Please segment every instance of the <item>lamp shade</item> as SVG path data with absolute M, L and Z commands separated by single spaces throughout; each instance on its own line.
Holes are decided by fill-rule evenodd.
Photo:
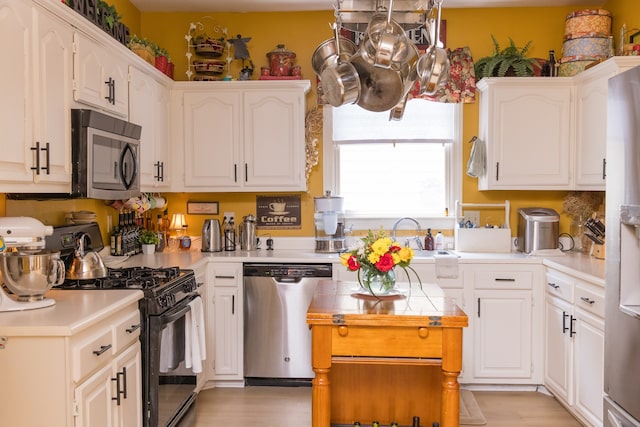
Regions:
M 185 220 L 185 215 L 182 213 L 174 213 L 170 224 L 170 229 L 173 230 L 181 230 L 186 223 Z

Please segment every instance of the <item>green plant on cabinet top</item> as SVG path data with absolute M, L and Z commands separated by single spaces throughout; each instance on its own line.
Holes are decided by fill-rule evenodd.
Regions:
M 534 76 L 534 66 L 538 61 L 533 58 L 527 58 L 526 55 L 532 43 L 530 40 L 523 48 L 516 47 L 514 40 L 509 37 L 510 43 L 508 47 L 501 49 L 499 44 L 493 35 L 491 35 L 494 46 L 494 50 L 492 56 L 483 57 L 475 63 L 475 75 L 478 80 L 484 77 L 502 77 L 510 75 L 521 77 L 530 76 Z

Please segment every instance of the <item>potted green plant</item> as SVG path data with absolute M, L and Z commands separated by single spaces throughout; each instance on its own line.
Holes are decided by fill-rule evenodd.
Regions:
M 131 36 L 128 44 L 129 49 L 139 56 L 147 62 L 155 66 L 155 57 L 154 48 L 155 44 L 145 38 L 141 38 L 134 34 L 135 35 Z
M 142 250 L 144 254 L 154 254 L 156 246 L 161 242 L 157 233 L 151 230 L 145 229 L 141 229 L 138 239 L 142 246 Z
M 499 44 L 493 35 L 491 35 L 494 46 L 493 55 L 482 58 L 475 63 L 475 75 L 478 80 L 484 77 L 497 77 L 512 76 L 525 77 L 534 75 L 534 66 L 538 64 L 538 60 L 534 58 L 527 58 L 527 54 L 532 43 L 531 41 L 527 42 L 525 46 L 521 48 L 516 46 L 512 38 L 509 38 L 510 44 L 506 48 L 501 49 Z

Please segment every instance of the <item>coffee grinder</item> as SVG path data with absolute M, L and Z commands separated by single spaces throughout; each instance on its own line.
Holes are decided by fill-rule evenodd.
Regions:
M 345 236 L 345 228 L 343 207 L 344 201 L 343 197 L 332 196 L 330 191 L 327 191 L 323 197 L 314 197 L 314 203 L 315 211 L 314 216 L 316 243 L 316 252 L 330 253 L 346 251 Z

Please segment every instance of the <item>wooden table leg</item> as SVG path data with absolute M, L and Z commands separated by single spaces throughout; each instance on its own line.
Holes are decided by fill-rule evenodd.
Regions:
M 312 427 L 329 427 L 331 418 L 330 382 L 329 375 L 331 368 L 331 326 L 322 326 L 314 325 L 312 328 L 312 364 L 315 377 L 312 381 Z
M 460 373 L 462 366 L 462 328 L 443 328 L 443 344 L 442 367 L 443 378 L 442 391 L 442 404 L 441 427 L 459 427 L 460 401 L 459 384 L 457 379 Z

